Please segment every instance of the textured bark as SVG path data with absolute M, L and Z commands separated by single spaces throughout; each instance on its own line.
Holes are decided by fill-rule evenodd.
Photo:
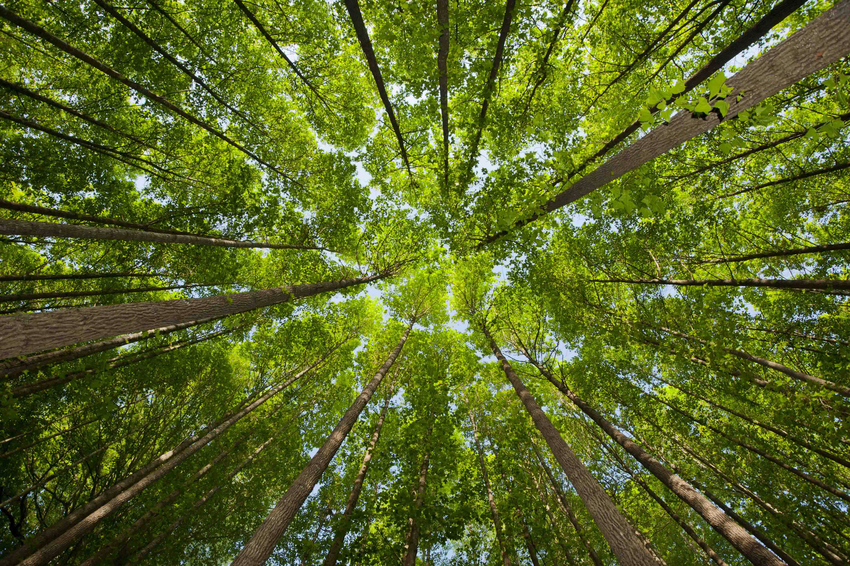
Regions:
M 146 229 L 135 230 L 46 222 L 28 221 L 0 218 L 0 234 L 60 238 L 74 238 L 98 240 L 108 240 L 198 245 L 233 248 L 289 249 L 302 250 L 325 250 L 319 247 L 233 240 L 178 232 Z M 111 219 L 100 217 L 94 217 L 96 222 L 111 224 L 118 224 Z M 60 216 L 58 213 L 50 216 Z M 89 216 L 73 214 L 77 216 Z
M 276 386 L 210 430 L 200 438 L 163 461 L 148 473 L 122 490 L 92 511 L 80 517 L 75 524 L 48 542 L 35 549 L 19 564 L 28 566 L 45 565 L 94 529 L 98 524 L 148 487 L 156 482 L 166 474 L 226 431 L 233 425 L 307 373 L 311 368 L 307 368 L 283 383 Z M 12 564 L 10 555 L 0 561 L 0 565 Z
M 761 545 L 741 527 L 710 502 L 705 496 L 694 489 L 690 484 L 668 469 L 641 446 L 630 439 L 564 384 L 558 381 L 547 369 L 528 354 L 524 353 L 546 379 L 556 387 L 601 429 L 638 461 L 648 471 L 693 509 L 734 547 L 752 563 L 758 566 L 781 566 L 783 562 Z
M 561 536 L 561 531 L 552 511 L 549 501 L 550 497 L 548 490 L 543 488 L 540 483 L 536 474 L 526 467 L 526 471 L 533 483 L 546 513 L 552 532 L 553 537 L 561 548 L 562 552 L 566 559 L 571 565 L 575 566 L 576 562 Z
M 237 149 L 257 162 L 277 172 L 282 174 L 278 169 L 261 158 L 211 125 L 203 121 L 179 107 L 172 102 L 122 75 L 110 67 L 53 35 L 43 28 L 0 5 L 0 17 L 51 44 L 61 51 L 81 61 L 123 84 L 148 99 L 155 102 L 199 127 Z
M 414 319 L 404 332 L 400 341 L 379 370 L 348 409 L 320 449 L 316 453 L 292 484 L 232 563 L 233 566 L 259 566 L 265 563 L 296 514 L 319 480 L 376 389 L 398 357 L 413 327 Z
M 545 81 L 548 76 L 547 69 L 551 56 L 553 53 L 556 45 L 559 40 L 568 17 L 574 6 L 576 0 L 568 0 L 561 13 L 555 27 L 552 32 L 552 38 L 541 62 L 539 69 L 535 74 L 538 77 L 533 86 L 524 110 L 524 114 L 527 113 L 530 106 L 538 89 Z M 529 78 L 529 85 L 534 77 Z
M 536 546 L 534 542 L 527 524 L 523 518 L 522 522 L 523 530 L 523 537 L 526 544 L 526 547 L 533 566 L 541 566 L 537 555 Z
M 189 511 L 179 517 L 164 530 L 150 541 L 141 549 L 121 563 L 138 564 L 177 528 L 203 506 L 231 480 L 240 472 L 253 461 L 281 435 L 295 420 L 301 416 L 304 406 L 302 405 L 301 410 L 297 411 L 277 432 L 259 446 L 244 460 L 227 474 L 223 481 L 211 488 L 201 497 L 195 501 Z
M 194 339 L 183 341 L 142 352 L 134 352 L 117 356 L 106 361 L 104 366 L 96 366 L 54 377 L 19 386 L 11 389 L 10 394 L 12 398 L 21 398 L 95 374 L 105 370 L 109 370 L 127 366 L 203 342 L 232 332 L 236 329 L 225 329 L 203 336 Z
M 30 293 L 22 293 L 7 295 L 0 295 L 0 303 L 27 301 L 45 299 L 77 297 L 86 297 L 148 292 L 164 291 L 197 288 L 214 286 L 219 284 L 184 284 L 170 286 L 148 287 L 122 289 L 83 291 L 52 292 Z
M 418 552 L 418 547 L 421 527 L 419 521 L 418 514 L 422 507 L 424 500 L 424 496 L 427 485 L 427 474 L 429 469 L 430 459 L 430 452 L 426 452 L 421 463 L 418 478 L 414 508 L 414 515 L 409 518 L 404 555 L 402 561 L 402 566 L 414 566 Z
M 846 397 L 850 397 L 850 387 L 839 385 L 825 379 L 794 370 L 786 366 L 737 349 L 729 348 L 720 346 L 722 350 L 736 357 L 753 362 L 803 382 L 820 386 L 824 388 L 840 394 Z M 715 345 L 711 342 L 661 326 L 659 329 L 672 335 L 706 345 Z
M 477 125 L 470 148 L 469 155 L 464 171 L 464 176 L 460 184 L 460 190 L 465 191 L 471 177 L 479 152 L 480 141 L 483 134 L 490 102 L 492 97 L 501 64 L 504 57 L 504 50 L 515 9 L 516 0 L 507 0 L 502 24 L 489 75 L 485 84 L 481 109 L 478 118 Z
M 489 341 L 490 347 L 534 423 L 546 441 L 560 465 L 581 498 L 618 560 L 622 566 L 646 566 L 659 564 L 656 559 L 635 534 L 634 529 L 620 512 L 607 494 L 574 453 L 531 395 L 500 350 L 487 329 L 482 329 Z
M 441 119 L 444 156 L 444 184 L 447 191 L 449 183 L 449 128 L 448 105 L 448 77 L 447 62 L 449 51 L 450 32 L 449 27 L 449 0 L 437 0 L 437 17 L 441 32 L 439 39 L 438 63 Z
M 625 471 L 637 484 L 641 486 L 648 495 L 662 507 L 662 508 L 685 532 L 705 553 L 709 558 L 719 566 L 729 566 L 699 535 L 684 519 L 680 516 L 639 476 L 627 465 L 615 450 L 611 449 L 595 431 L 590 432 L 596 438 L 599 443 L 614 459 L 623 471 Z
M 539 462 L 556 494 L 562 512 L 567 516 L 577 535 L 582 542 L 591 560 L 595 566 L 603 566 L 603 564 L 593 547 L 587 539 L 582 526 L 579 522 L 560 486 L 534 443 L 532 443 L 532 447 Z
M 842 58 L 850 52 L 850 34 L 845 33 L 850 23 L 850 1 L 844 0 L 808 24 L 803 28 L 734 75 L 726 83 L 734 89 L 727 98 L 729 109 L 724 118 L 713 112 L 703 118 L 694 117 L 690 111 L 682 111 L 672 117 L 669 124 L 659 126 L 554 197 L 545 204 L 541 213 L 515 225 L 514 229 L 537 219 L 542 215 L 559 209 L 571 203 L 689 140 L 712 129 L 723 121 L 728 121 L 773 95 Z M 497 233 L 484 242 L 494 241 L 505 233 Z M 742 92 L 746 93 L 739 101 L 736 96 Z
M 808 279 L 766 279 L 756 278 L 734 279 L 702 279 L 688 280 L 666 279 L 624 279 L 615 278 L 611 279 L 592 279 L 587 282 L 608 283 L 626 283 L 656 285 L 723 287 L 759 287 L 781 289 L 804 290 L 810 289 L 821 290 L 850 290 L 850 280 Z
M 370 70 L 399 145 L 401 156 L 409 173 L 412 177 L 412 172 L 404 142 L 399 125 L 387 93 L 381 73 L 363 17 L 357 0 L 345 0 L 345 4 L 360 45 Z
M 365 453 L 347 501 L 346 507 L 335 529 L 334 538 L 324 561 L 324 566 L 336 566 L 345 538 L 348 533 L 350 526 L 351 517 L 358 503 L 365 478 L 369 468 L 373 453 L 379 439 L 382 427 L 392 398 L 393 388 L 391 388 L 387 395 L 384 405 L 372 434 L 369 444 Z
M 19 360 L 11 359 L 0 362 L 0 376 L 7 376 L 7 379 L 18 376 L 25 372 L 47 365 L 79 359 L 86 356 L 116 348 L 124 345 L 138 342 L 152 337 L 164 335 L 216 320 L 216 318 L 208 318 L 200 320 L 139 332 L 121 335 L 113 338 L 83 345 L 75 348 L 58 350 L 26 357 Z
M 795 175 L 778 179 L 760 184 L 717 196 L 715 199 L 721 199 L 757 191 L 769 187 L 814 177 L 850 168 L 850 162 L 845 162 L 813 171 L 805 172 Z
M 209 318 L 216 318 L 249 311 L 376 280 L 389 274 L 371 276 L 327 282 L 277 287 L 277 288 L 203 298 L 144 302 L 60 310 L 53 312 L 4 316 L 0 318 L 0 359 L 24 355 L 82 342 Z
M 483 448 L 480 439 L 477 425 L 472 411 L 468 408 L 468 414 L 472 428 L 474 441 L 484 484 L 486 491 L 497 540 L 500 550 L 502 558 L 503 566 L 511 566 L 511 561 L 508 553 L 502 530 L 502 526 L 494 496 L 491 486 Z

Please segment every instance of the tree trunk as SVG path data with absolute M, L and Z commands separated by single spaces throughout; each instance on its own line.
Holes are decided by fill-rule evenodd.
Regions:
M 627 437 L 563 383 L 555 379 L 551 372 L 530 356 L 529 352 L 523 352 L 543 376 L 567 397 L 586 415 L 590 418 L 610 437 L 619 444 L 646 469 L 692 508 L 751 562 L 758 566 L 781 566 L 783 562 L 761 545 L 743 529 L 716 507 L 703 495 L 698 492 L 684 480 L 669 470 L 639 445 Z
M 417 487 L 414 512 L 413 516 L 409 518 L 408 525 L 409 527 L 406 539 L 405 550 L 402 562 L 402 566 L 414 566 L 418 552 L 418 546 L 420 535 L 420 524 L 417 516 L 423 504 L 430 458 L 430 452 L 426 452 L 423 459 L 420 469 Z
M 552 531 L 552 535 L 558 543 L 566 560 L 573 566 L 577 565 L 567 546 L 561 536 L 561 529 L 556 521 L 549 502 L 550 494 L 543 487 L 535 474 L 529 468 L 524 466 L 527 473 L 534 485 L 545 511 Z
M 200 438 L 194 437 L 182 443 L 175 449 L 166 453 L 106 491 L 78 510 L 36 536 L 31 543 L 0 560 L 0 566 L 19 564 L 30 566 L 46 564 L 92 530 L 103 519 L 107 517 L 150 485 L 157 481 L 172 469 L 226 431 L 234 424 L 318 365 L 318 363 L 300 372 L 285 382 L 274 387 L 266 393 L 237 412 L 226 418 Z
M 523 537 L 525 541 L 527 550 L 528 552 L 533 566 L 541 566 L 537 554 L 536 547 L 532 538 L 526 522 L 522 518 L 523 533 Z
M 241 551 L 233 562 L 231 566 L 261 566 L 269 558 L 282 535 L 285 533 L 290 523 L 324 472 L 376 389 L 399 355 L 417 319 L 413 319 L 405 331 L 400 341 L 382 366 L 349 408 L 325 442 L 313 457 Z
M 0 235 L 10 235 L 61 238 L 73 238 L 93 240 L 145 242 L 172 244 L 189 244 L 215 247 L 308 250 L 326 250 L 320 247 L 233 240 L 222 238 L 175 232 L 158 231 L 147 229 L 139 230 L 47 222 L 18 220 L 0 217 Z M 108 224 L 118 224 L 110 219 L 100 219 L 102 223 L 109 220 Z M 40 214 L 45 214 L 45 209 L 41 209 Z
M 447 62 L 449 51 L 450 32 L 449 27 L 449 0 L 437 0 L 437 14 L 438 24 L 441 30 L 439 41 L 438 64 L 441 120 L 443 140 L 444 162 L 444 184 L 446 193 L 449 189 L 449 121 L 448 98 L 448 77 Z
M 602 562 L 592 546 L 585 536 L 584 530 L 570 506 L 560 486 L 537 448 L 536 444 L 532 443 L 532 447 L 538 460 L 555 492 L 562 511 L 568 518 L 574 529 L 577 535 L 585 547 L 592 561 L 595 566 L 603 566 Z
M 758 364 L 789 376 L 793 378 L 806 383 L 818 385 L 847 397 L 850 397 L 850 387 L 846 387 L 818 377 L 794 370 L 776 362 L 759 357 L 740 350 L 720 346 L 722 350 L 738 358 L 754 362 Z M 683 333 L 661 326 L 659 329 L 672 335 L 701 343 L 701 344 L 715 346 L 714 343 Z M 845 0 L 849 9 L 850 7 L 850 0 Z
M 481 444 L 477 426 L 472 410 L 468 406 L 468 414 L 472 428 L 474 441 L 482 474 L 495 531 L 502 558 L 503 566 L 511 566 L 511 562 L 507 550 L 503 535 L 501 522 L 491 486 L 483 448 Z
M 11 389 L 10 394 L 12 398 L 21 398 L 95 374 L 105 370 L 114 369 L 130 365 L 200 343 L 233 332 L 237 329 L 224 329 L 195 339 L 183 341 L 142 352 L 133 352 L 116 356 L 106 361 L 104 366 L 99 365 L 82 370 L 42 380 L 29 384 L 19 386 Z
M 722 122 L 726 122 L 807 76 L 820 70 L 845 56 L 850 50 L 850 34 L 845 33 L 850 23 L 850 2 L 844 0 L 748 65 L 727 81 L 734 89 L 728 97 L 729 107 L 725 117 L 713 112 L 702 118 L 696 117 L 689 111 L 682 111 L 672 117 L 669 123 L 656 128 L 554 197 L 544 205 L 544 211 L 514 225 L 513 230 L 535 220 L 544 214 L 560 209 L 691 139 L 710 130 Z M 493 242 L 506 232 L 500 232 L 487 238 L 484 243 Z M 738 99 L 737 95 L 743 92 L 744 96 Z
M 404 142 L 397 119 L 388 96 L 382 76 L 365 23 L 364 23 L 358 0 L 345 0 L 346 7 L 361 48 L 374 80 L 389 120 L 398 142 L 401 156 L 409 175 L 413 176 Z
M 827 253 L 825 252 L 850 250 L 850 243 L 839 243 L 837 244 L 829 244 L 784 250 L 780 250 L 743 255 L 735 256 L 719 259 L 699 261 L 697 264 L 720 264 L 733 263 L 761 259 L 777 257 L 792 257 L 798 255 Z
M 377 444 L 393 393 L 394 387 L 391 386 L 364 456 L 359 470 L 348 498 L 346 507 L 335 530 L 334 538 L 324 562 L 324 566 L 336 566 L 339 554 L 350 526 L 351 517 L 357 505 L 374 450 Z
M 489 341 L 491 349 L 501 364 L 503 370 L 536 426 L 543 436 L 557 460 L 568 477 L 622 566 L 654 566 L 658 564 L 656 559 L 634 533 L 634 529 L 620 512 L 603 489 L 581 462 L 533 398 L 500 350 L 487 328 L 482 326 L 482 330 Z
M 163 277 L 163 275 L 155 273 L 117 272 L 115 273 L 84 273 L 62 274 L 30 275 L 0 275 L 0 282 L 15 281 L 38 281 L 61 280 L 84 280 L 108 278 L 120 278 L 118 277 L 138 278 Z
M 0 359 L 24 355 L 86 341 L 110 337 L 125 333 L 135 332 L 209 318 L 217 318 L 291 301 L 297 299 L 373 281 L 390 275 L 386 273 L 359 278 L 309 284 L 285 286 L 269 289 L 194 299 L 181 299 L 89 307 L 42 313 L 13 315 L 0 317 Z
M 0 295 L 0 303 L 27 301 L 45 299 L 79 297 L 103 296 L 110 295 L 174 290 L 216 286 L 221 284 L 184 284 L 182 285 L 120 289 L 85 291 L 61 291 L 34 293 L 23 293 L 7 295 Z
M 699 286 L 758 287 L 795 290 L 850 290 L 850 280 L 834 280 L 824 279 L 820 280 L 808 279 L 763 279 L 751 278 L 749 279 L 719 279 L 697 280 L 653 279 L 592 279 L 587 282 L 610 283 L 622 283 L 683 286 Z
M 26 357 L 25 359 L 19 360 L 10 359 L 0 362 L 0 376 L 7 376 L 7 379 L 16 377 L 24 373 L 46 365 L 75 360 L 90 355 L 141 341 L 149 338 L 171 333 L 216 320 L 218 318 L 206 318 L 199 320 L 140 332 L 121 335 L 110 339 L 83 345 L 75 348 L 58 350 Z

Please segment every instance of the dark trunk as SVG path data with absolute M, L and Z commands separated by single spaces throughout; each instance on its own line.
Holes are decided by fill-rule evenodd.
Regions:
M 430 453 L 426 452 L 420 467 L 419 476 L 417 485 L 414 511 L 414 515 L 408 519 L 408 531 L 406 539 L 405 550 L 402 562 L 402 566 L 414 566 L 418 552 L 418 547 L 421 526 L 419 520 L 418 514 L 422 507 L 424 500 L 424 496 L 427 483 L 427 473 L 429 468 L 430 458 Z
M 448 106 L 448 76 L 447 63 L 449 52 L 450 31 L 449 26 L 449 0 L 437 0 L 437 17 L 441 32 L 439 39 L 438 66 L 442 133 L 443 137 L 444 163 L 444 180 L 445 190 L 449 191 L 449 129 Z
M 717 279 L 695 280 L 659 279 L 592 279 L 587 282 L 612 283 L 624 283 L 658 285 L 687 286 L 703 286 L 710 287 L 714 286 L 729 287 L 757 287 L 798 290 L 823 290 L 827 291 L 838 290 L 850 290 L 850 281 L 846 280 L 812 279 Z
M 15 302 L 57 298 L 86 297 L 149 292 L 189 289 L 204 287 L 217 286 L 221 284 L 185 284 L 181 285 L 154 287 L 146 287 L 123 289 L 100 290 L 88 291 L 66 291 L 31 293 L 23 293 L 7 295 L 0 295 L 0 303 Z

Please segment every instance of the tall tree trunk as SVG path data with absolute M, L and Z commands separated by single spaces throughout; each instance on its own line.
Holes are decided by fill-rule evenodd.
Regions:
M 532 442 L 532 447 L 537 458 L 555 492 L 560 506 L 563 513 L 567 516 L 577 535 L 582 542 L 595 566 L 603 566 L 602 562 L 585 535 L 583 527 L 579 522 L 560 486 L 539 451 L 535 443 Z
M 537 555 L 536 546 L 532 538 L 530 531 L 526 522 L 523 517 L 522 521 L 523 531 L 523 536 L 526 546 L 528 552 L 533 566 L 541 566 Z
M 620 512 L 603 489 L 581 462 L 536 402 L 504 356 L 486 327 L 481 327 L 489 342 L 492 351 L 501 364 L 503 370 L 536 426 L 546 441 L 560 465 L 575 488 L 620 563 L 624 566 L 654 566 L 658 564 L 656 559 L 635 534 L 634 529 Z
M 14 275 L 0 275 L 0 282 L 17 281 L 26 281 L 24 282 L 37 281 L 66 280 L 84 280 L 110 278 L 120 278 L 124 277 L 131 278 L 149 278 L 154 277 L 161 278 L 165 275 L 154 273 L 142 273 L 129 271 L 127 272 L 103 273 L 85 273 L 57 274 L 32 275 L 28 274 Z
M 14 398 L 21 398 L 95 374 L 105 370 L 115 369 L 130 365 L 219 337 L 233 332 L 237 329 L 225 329 L 190 340 L 183 341 L 142 352 L 133 352 L 117 356 L 107 360 L 103 366 L 99 365 L 82 370 L 50 378 L 13 388 L 9 394 Z
M 722 350 L 738 358 L 754 362 L 762 366 L 784 374 L 803 382 L 818 385 L 847 397 L 850 397 L 850 387 L 839 385 L 825 379 L 794 370 L 784 365 L 748 353 L 737 349 L 720 346 Z M 713 343 L 694 336 L 661 326 L 659 329 L 669 334 L 706 345 L 717 346 Z M 850 0 L 844 0 L 848 2 L 848 7 L 850 7 Z
M 336 527 L 334 538 L 324 561 L 324 566 L 336 566 L 344 541 L 350 527 L 351 517 L 359 500 L 365 478 L 369 468 L 373 453 L 379 439 L 382 427 L 387 413 L 394 389 L 394 382 L 389 391 L 365 453 L 347 501 L 346 507 Z
M 837 244 L 827 244 L 784 250 L 780 250 L 728 257 L 719 259 L 699 261 L 698 264 L 721 264 L 741 262 L 757 259 L 761 259 L 777 257 L 792 257 L 797 255 L 812 254 L 819 254 L 834 251 L 841 251 L 850 249 L 850 243 L 839 243 Z
M 295 480 L 233 562 L 231 566 L 259 566 L 265 563 L 292 520 L 324 472 L 376 389 L 399 355 L 416 321 L 415 317 L 404 332 L 398 344 L 370 382 L 366 386 L 344 415 L 322 446 Z
M 437 0 L 437 18 L 441 31 L 439 39 L 438 64 L 441 120 L 443 141 L 444 163 L 444 182 L 445 192 L 449 191 L 449 121 L 448 98 L 448 76 L 447 63 L 449 52 L 450 31 L 449 26 L 449 0 Z
M 480 439 L 477 424 L 470 406 L 467 399 L 468 410 L 468 414 L 472 428 L 474 441 L 485 487 L 488 499 L 488 504 L 490 508 L 496 536 L 499 546 L 502 558 L 503 566 L 511 566 L 511 561 L 508 554 L 502 530 L 502 526 L 494 496 L 491 486 L 483 448 Z
M 573 566 L 577 565 L 573 557 L 564 541 L 561 537 L 561 530 L 551 509 L 550 502 L 550 495 L 547 489 L 542 486 L 536 474 L 528 467 L 524 466 L 526 472 L 534 485 L 545 511 L 552 531 L 552 535 L 561 548 L 564 558 Z
M 218 318 L 206 318 L 199 320 L 133 333 L 120 335 L 113 338 L 83 345 L 75 348 L 58 350 L 26 357 L 20 360 L 10 359 L 0 362 L 0 376 L 6 376 L 12 378 L 46 365 L 59 363 L 78 359 L 90 355 L 134 343 L 153 337 L 167 334 L 216 320 Z
M 217 318 L 261 308 L 369 282 L 386 277 L 389 273 L 364 277 L 300 285 L 290 285 L 269 289 L 203 298 L 144 302 L 69 309 L 54 312 L 13 315 L 0 317 L 0 359 L 9 357 L 20 356 L 86 341 L 110 337 L 121 334 L 180 324 L 207 318 Z
M 146 242 L 173 244 L 187 244 L 218 247 L 235 248 L 285 249 L 298 250 L 326 250 L 320 247 L 302 245 L 274 244 L 261 242 L 243 241 L 184 233 L 144 230 L 135 230 L 120 228 L 97 227 L 72 224 L 64 224 L 49 222 L 29 221 L 0 218 L 0 235 L 11 235 L 60 238 L 73 238 L 94 240 Z
M 729 107 L 725 116 L 711 112 L 704 119 L 695 117 L 691 111 L 682 111 L 672 117 L 669 123 L 656 128 L 551 199 L 544 206 L 545 213 L 536 214 L 515 224 L 513 230 L 537 219 L 542 215 L 560 209 L 691 139 L 710 130 L 723 121 L 728 121 L 766 99 L 847 55 L 850 50 L 850 34 L 845 33 L 850 23 L 850 2 L 844 0 L 809 23 L 803 28 L 745 67 L 727 81 L 734 89 L 728 97 Z M 499 232 L 487 238 L 484 243 L 493 242 L 507 232 Z M 746 95 L 740 98 L 736 96 L 742 92 Z
M 752 563 L 758 566 L 781 566 L 783 562 L 761 545 L 741 527 L 716 507 L 705 497 L 684 480 L 669 470 L 639 445 L 630 439 L 593 408 L 578 396 L 562 382 L 555 379 L 551 372 L 536 360 L 523 348 L 523 353 L 545 378 L 556 387 L 586 415 L 590 418 L 610 437 L 641 463 L 641 465 L 690 506 Z
M 614 278 L 612 279 L 591 279 L 587 282 L 608 283 L 624 283 L 658 285 L 687 286 L 702 286 L 749 287 L 759 287 L 795 290 L 850 290 L 850 280 L 810 279 L 761 279 L 757 278 L 739 279 L 695 279 L 689 280 L 667 279 L 636 279 Z
M 424 455 L 420 468 L 416 492 L 415 504 L 413 514 L 408 521 L 408 531 L 406 539 L 405 550 L 402 562 L 402 566 L 414 566 L 418 552 L 418 546 L 421 527 L 418 516 L 424 501 L 424 496 L 427 484 L 427 474 L 430 462 L 430 451 L 427 451 Z
M 16 564 L 31 566 L 46 564 L 92 530 L 102 520 L 116 511 L 125 503 L 140 493 L 175 467 L 225 432 L 234 424 L 314 368 L 318 363 L 300 372 L 285 382 L 274 387 L 260 397 L 224 419 L 200 438 L 196 436 L 182 443 L 175 449 L 165 453 L 158 458 L 49 528 L 35 536 L 27 546 L 0 559 L 0 566 L 9 566 Z
M 101 296 L 148 292 L 165 291 L 224 285 L 227 284 L 183 284 L 182 285 L 141 287 L 137 288 L 81 291 L 59 291 L 32 293 L 21 293 L 6 295 L 0 295 L 0 303 L 28 301 L 46 299 Z

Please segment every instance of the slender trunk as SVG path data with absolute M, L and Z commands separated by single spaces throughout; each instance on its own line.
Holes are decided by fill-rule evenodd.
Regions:
M 850 2 L 844 0 L 809 23 L 803 28 L 745 67 L 727 81 L 734 89 L 728 97 L 729 107 L 724 117 L 713 111 L 703 118 L 695 117 L 691 111 L 682 111 L 672 117 L 669 123 L 656 128 L 551 199 L 543 207 L 545 211 L 515 224 L 513 230 L 539 218 L 543 214 L 555 211 L 604 186 L 689 140 L 710 130 L 722 122 L 726 122 L 768 98 L 847 55 L 850 50 L 850 35 L 845 32 L 850 23 Z M 495 241 L 506 232 L 499 232 L 487 238 L 484 243 Z M 745 96 L 738 97 L 743 91 Z
M 527 473 L 534 485 L 547 516 L 553 536 L 561 547 L 562 552 L 567 560 L 571 565 L 575 566 L 575 561 L 561 537 L 561 531 L 552 511 L 549 501 L 550 495 L 543 487 L 535 474 L 528 468 L 524 466 Z
M 526 103 L 523 115 L 527 114 L 537 91 L 544 82 L 548 76 L 548 71 L 549 61 L 561 36 L 568 17 L 574 6 L 576 0 L 568 0 L 561 13 L 555 27 L 552 32 L 552 37 L 550 41 L 546 52 L 540 63 L 538 71 L 529 78 L 529 83 L 526 90 L 536 75 L 537 78 Z
M 404 142 L 396 116 L 391 105 L 369 35 L 368 29 L 364 23 L 358 0 L 345 0 L 345 4 L 359 43 L 374 80 L 392 128 L 396 136 L 402 159 L 405 164 L 408 174 L 412 176 L 412 172 Z
M 690 506 L 752 563 L 758 566 L 778 566 L 784 563 L 760 544 L 743 529 L 716 507 L 705 497 L 684 480 L 669 470 L 639 445 L 630 439 L 593 408 L 580 398 L 562 382 L 558 381 L 545 367 L 524 351 L 524 353 L 541 374 L 567 397 L 586 415 L 590 418 L 610 437 L 641 463 L 642 466 Z
M 303 404 L 301 410 L 297 411 L 278 431 L 254 450 L 251 455 L 230 471 L 224 479 L 205 493 L 202 497 L 195 501 L 189 511 L 179 517 L 164 530 L 150 541 L 140 550 L 121 563 L 129 562 L 133 564 L 138 564 L 163 541 L 166 537 L 183 523 L 188 518 L 194 515 L 197 510 L 205 504 L 232 479 L 255 459 L 285 431 L 302 414 Z
M 602 562 L 585 535 L 584 530 L 577 518 L 560 486 L 537 448 L 536 444 L 532 443 L 532 447 L 548 479 L 556 494 L 562 512 L 567 516 L 577 535 L 582 542 L 592 561 L 595 566 L 603 566 Z
M 444 182 L 445 190 L 449 191 L 449 121 L 448 98 L 448 76 L 447 63 L 449 52 L 450 31 L 449 26 L 449 0 L 437 0 L 437 19 L 441 30 L 439 41 L 438 64 L 441 120 L 443 140 L 444 162 Z
M 502 526 L 494 496 L 491 486 L 483 448 L 481 444 L 477 425 L 471 408 L 468 408 L 468 414 L 472 428 L 474 441 L 482 474 L 495 531 L 502 558 L 503 566 L 511 566 L 511 562 L 507 550 L 502 531 Z
M 420 535 L 420 524 L 418 516 L 423 504 L 427 481 L 427 474 L 430 462 L 430 452 L 426 452 L 420 467 L 419 476 L 417 486 L 414 511 L 412 516 L 408 519 L 408 531 L 406 539 L 405 550 L 402 562 L 402 566 L 414 566 L 418 552 L 418 546 Z
M 235 248 L 286 249 L 293 250 L 325 250 L 325 248 L 314 246 L 279 244 L 236 240 L 177 232 L 146 229 L 131 229 L 48 222 L 18 220 L 0 217 L 0 234 L 57 238 L 73 238 L 94 240 L 145 242 L 172 244 L 187 244 L 216 247 Z M 96 217 L 100 223 L 119 224 L 118 221 Z M 38 207 L 30 207 L 40 209 L 38 214 L 46 214 L 45 209 Z
M 661 382 L 678 390 L 692 397 L 700 400 L 711 406 L 724 411 L 758 427 L 771 432 L 784 439 L 789 441 L 843 466 L 850 469 L 850 462 L 841 456 L 815 446 L 805 440 L 793 436 L 784 430 L 772 425 L 752 418 L 738 411 L 727 407 L 691 391 L 679 385 L 660 379 Z
M 685 532 L 705 553 L 707 556 L 719 566 L 729 566 L 699 535 L 685 520 L 681 517 L 639 476 L 629 467 L 626 463 L 596 432 L 589 429 L 592 435 L 599 443 L 612 457 L 620 467 L 624 471 L 655 501 L 659 504 L 662 508 Z
M 29 545 L 0 559 L 0 566 L 19 564 L 30 566 L 46 564 L 88 533 L 103 519 L 107 517 L 150 485 L 157 481 L 172 469 L 226 431 L 234 424 L 318 365 L 318 363 L 300 372 L 285 382 L 274 387 L 266 393 L 240 410 L 224 419 L 200 438 L 196 436 L 182 443 L 175 449 L 166 453 L 120 482 L 76 511 L 36 536 Z
M 131 272 L 101 273 L 85 273 L 63 274 L 27 275 L 0 275 L 0 282 L 15 281 L 38 281 L 61 280 L 84 280 L 108 278 L 121 278 L 119 277 L 138 278 L 163 277 L 163 275 L 155 273 L 141 273 L 129 271 Z
M 334 538 L 324 562 L 324 566 L 335 566 L 345 538 L 350 528 L 351 517 L 357 505 L 368 469 L 383 426 L 392 396 L 394 388 L 391 386 L 371 438 L 347 501 L 346 507 L 335 530 Z
M 0 16 L 16 26 L 42 39 L 68 55 L 77 59 L 123 84 L 144 97 L 164 107 L 240 151 L 255 161 L 282 175 L 281 171 L 242 145 L 232 139 L 213 126 L 203 121 L 179 107 L 172 102 L 124 76 L 108 66 L 50 33 L 43 28 L 0 5 Z
M 34 293 L 23 293 L 7 295 L 0 295 L 0 303 L 27 301 L 45 299 L 76 297 L 83 297 L 100 296 L 122 294 L 190 289 L 201 287 L 217 286 L 222 284 L 183 284 L 181 285 L 119 289 L 84 291 L 61 291 Z
M 692 280 L 660 279 L 618 279 L 592 279 L 587 282 L 610 283 L 625 283 L 658 285 L 691 286 L 759 287 L 796 290 L 850 290 L 850 280 L 808 279 L 760 279 L 756 278 L 742 279 L 714 279 Z
M 107 360 L 103 366 L 99 365 L 82 370 L 50 378 L 13 388 L 10 393 L 12 398 L 21 398 L 89 376 L 108 370 L 124 367 L 200 343 L 234 332 L 237 329 L 225 329 L 197 338 L 179 342 L 143 352 L 134 352 L 117 356 Z
M 850 243 L 838 243 L 812 246 L 808 247 L 784 250 L 780 250 L 743 255 L 735 256 L 719 259 L 699 261 L 698 264 L 720 264 L 733 263 L 761 259 L 777 257 L 792 257 L 797 255 L 812 254 L 817 254 L 835 251 L 841 251 L 850 249 Z
M 714 197 L 714 200 L 731 197 L 756 191 L 769 187 L 795 181 L 843 170 L 850 167 L 850 162 L 844 162 L 829 167 L 823 168 L 813 171 L 805 172 L 795 175 L 774 180 L 728 193 L 722 194 Z
M 557 460 L 575 488 L 620 563 L 624 566 L 653 566 L 658 564 L 656 559 L 635 534 L 634 529 L 620 512 L 607 494 L 567 444 L 531 395 L 500 350 L 487 328 L 482 326 L 482 330 L 489 341 L 490 347 L 534 423 L 543 436 Z
M 533 540 L 529 529 L 524 519 L 522 519 L 523 533 L 523 537 L 525 541 L 527 550 L 529 554 L 533 566 L 541 566 L 537 555 L 536 547 Z
M 818 385 L 847 397 L 850 397 L 850 387 L 846 387 L 818 377 L 794 370 L 776 362 L 759 357 L 740 350 L 720 346 L 722 350 L 738 358 L 754 362 L 758 364 L 803 382 Z M 686 339 L 691 341 L 695 341 L 705 345 L 716 346 L 714 343 L 683 333 L 661 326 L 660 330 L 672 335 Z M 850 8 L 850 0 L 844 0 L 848 2 L 848 8 Z
M 390 275 L 386 273 L 359 278 L 300 285 L 290 285 L 269 289 L 203 298 L 143 302 L 80 308 L 43 313 L 13 315 L 0 317 L 0 359 L 23 355 L 82 342 L 209 318 L 217 318 L 240 313 L 369 282 Z
M 287 529 L 290 523 L 324 472 L 376 389 L 399 355 L 417 319 L 413 319 L 400 340 L 383 365 L 349 408 L 325 442 L 292 484 L 232 563 L 233 566 L 259 566 L 264 564 Z
M 16 377 L 24 373 L 47 365 L 74 360 L 90 355 L 141 341 L 153 337 L 172 333 L 218 319 L 216 318 L 206 318 L 181 324 L 168 326 L 150 330 L 122 335 L 109 339 L 83 345 L 75 348 L 58 350 L 26 357 L 20 360 L 10 359 L 0 362 L 0 376 L 7 376 L 7 379 Z

